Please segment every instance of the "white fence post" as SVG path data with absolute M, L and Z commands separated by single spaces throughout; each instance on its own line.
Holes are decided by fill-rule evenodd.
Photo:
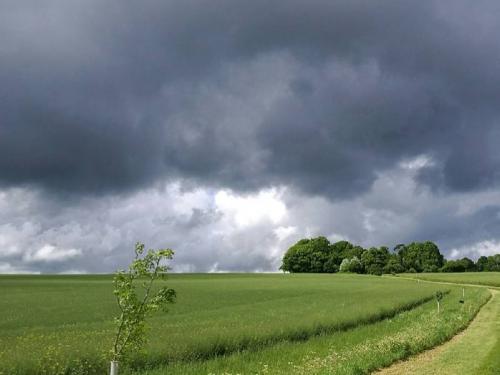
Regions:
M 118 371 L 119 365 L 118 361 L 111 361 L 110 366 L 110 375 L 118 375 Z

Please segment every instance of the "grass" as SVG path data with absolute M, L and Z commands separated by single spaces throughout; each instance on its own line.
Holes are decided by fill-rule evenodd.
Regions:
M 213 275 L 172 275 L 167 283 L 178 292 L 178 302 L 167 315 L 156 314 L 151 320 L 152 329 L 146 355 L 135 359 L 135 366 L 166 366 L 171 368 L 209 363 L 216 357 L 232 358 L 231 353 L 244 353 L 265 352 L 273 347 L 301 345 L 301 341 L 317 337 L 335 337 L 345 333 L 329 334 L 353 329 L 362 325 L 376 322 L 417 306 L 432 297 L 435 291 L 450 288 L 426 283 L 416 283 L 410 280 L 383 278 L 374 276 L 338 275 L 225 274 Z M 110 348 L 113 332 L 112 317 L 117 311 L 112 293 L 111 276 L 0 276 L 0 334 L 0 374 L 103 374 L 107 367 L 106 352 Z
M 407 362 L 390 369 L 387 374 L 411 373 L 417 375 L 438 374 L 453 375 L 458 373 L 476 375 L 490 375 L 500 373 L 500 292 L 497 287 L 490 288 L 494 296 L 487 305 L 482 308 L 478 316 L 464 334 L 455 340 L 449 342 L 430 353 L 425 353 Z M 460 273 L 455 274 L 424 274 L 418 275 L 419 278 L 429 280 L 440 280 L 446 282 L 455 282 L 465 284 L 484 284 L 488 283 L 498 287 L 500 283 L 500 273 Z M 466 299 L 468 298 L 470 287 L 465 286 L 465 293 Z
M 401 362 L 378 375 L 393 375 L 405 373 L 416 375 L 426 375 L 430 374 L 451 375 L 459 374 L 482 375 L 498 374 L 498 351 L 495 345 L 500 329 L 498 318 L 500 311 L 500 299 L 498 290 L 492 290 L 493 296 L 489 302 L 483 307 L 475 319 L 466 331 L 443 345 L 415 357 L 405 362 Z M 496 360 L 496 365 L 489 360 Z
M 491 375 L 499 373 L 500 365 L 500 322 L 498 319 L 499 313 L 500 315 L 500 310 L 497 310 L 497 313 L 495 317 L 496 321 L 491 328 L 490 335 L 494 332 L 495 340 L 495 344 L 489 351 L 487 357 L 483 361 L 480 367 L 476 373 L 478 375 Z M 485 349 L 483 345 L 484 341 L 479 337 L 476 342 L 480 342 L 483 350 Z
M 183 375 L 206 374 L 302 374 L 366 374 L 389 365 L 395 361 L 403 359 L 444 342 L 466 327 L 490 296 L 489 292 L 482 288 L 468 288 L 468 296 L 464 304 L 460 304 L 461 288 L 452 286 L 451 291 L 442 301 L 443 312 L 437 314 L 435 301 L 430 301 L 416 308 L 399 314 L 390 319 L 386 319 L 373 324 L 359 326 L 354 329 L 330 335 L 322 335 L 301 343 L 283 342 L 277 345 L 257 351 L 247 351 L 202 362 L 181 363 L 165 366 L 148 371 L 139 371 L 133 375 L 150 375 L 173 374 Z
M 440 273 L 402 274 L 403 277 L 417 278 L 422 280 L 437 281 L 456 283 L 467 284 L 483 285 L 485 286 L 500 287 L 500 272 L 466 272 L 464 273 Z

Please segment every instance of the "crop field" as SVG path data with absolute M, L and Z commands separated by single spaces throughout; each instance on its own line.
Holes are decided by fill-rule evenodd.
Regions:
M 434 329 L 435 338 L 422 338 L 428 346 L 452 334 L 463 326 L 489 295 L 486 289 L 474 288 L 466 309 L 456 303 L 457 287 L 427 283 L 418 283 L 412 280 L 361 275 L 219 274 L 174 274 L 165 282 L 177 291 L 178 299 L 167 314 L 158 313 L 151 318 L 150 340 L 145 352 L 136 356 L 124 373 L 209 373 L 251 371 L 263 372 L 273 363 L 285 372 L 289 370 L 289 362 L 293 362 L 297 373 L 307 373 L 308 362 L 303 356 L 310 352 L 323 352 L 335 346 L 342 353 L 361 349 L 365 338 L 373 339 L 370 344 L 380 349 L 380 340 L 390 332 L 397 336 L 402 327 L 408 336 L 414 328 L 424 324 L 435 311 L 434 293 L 439 290 L 445 292 L 443 319 L 447 320 L 441 331 Z M 113 339 L 113 317 L 117 314 L 110 276 L 106 275 L 90 276 L 0 276 L 0 374 L 104 374 L 108 366 L 107 356 Z M 391 361 L 418 349 L 395 344 L 385 361 Z
M 366 325 L 361 325 L 353 329 L 330 335 L 322 335 L 300 343 L 286 342 L 254 352 L 245 352 L 197 363 L 177 364 L 149 371 L 139 371 L 136 375 L 150 375 L 173 374 L 179 375 L 212 374 L 296 374 L 304 375 L 313 374 L 366 374 L 389 365 L 394 362 L 433 347 L 447 340 L 466 326 L 490 296 L 486 289 L 475 288 L 468 290 L 469 296 L 465 304 L 460 304 L 461 288 L 453 288 L 442 302 L 445 311 L 437 315 L 435 301 L 430 301 L 415 308 L 401 313 L 392 318 Z
M 462 273 L 433 273 L 411 274 L 407 274 L 401 275 L 404 277 L 417 278 L 422 280 L 437 281 L 456 283 L 469 284 L 483 285 L 487 286 L 500 287 L 500 272 L 464 272 Z

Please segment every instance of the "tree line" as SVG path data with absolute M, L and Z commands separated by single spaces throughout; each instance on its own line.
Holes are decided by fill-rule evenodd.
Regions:
M 419 242 L 413 242 L 409 244 L 399 244 L 391 251 L 386 246 L 373 247 L 366 249 L 346 241 L 331 242 L 326 238 L 321 236 L 317 238 L 301 239 L 287 250 L 282 260 L 281 270 L 294 273 L 328 273 L 345 272 L 380 275 L 384 273 L 396 273 L 447 272 L 500 271 L 500 254 L 489 256 L 482 256 L 475 262 L 466 257 L 458 260 L 446 260 L 441 253 L 437 245 L 431 241 Z

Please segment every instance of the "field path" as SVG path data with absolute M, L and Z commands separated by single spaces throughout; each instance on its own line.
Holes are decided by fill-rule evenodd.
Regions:
M 444 344 L 386 368 L 374 373 L 378 375 L 399 375 L 403 374 L 426 375 L 436 374 L 445 375 L 454 375 L 458 374 L 471 375 L 477 374 L 483 362 L 495 346 L 497 339 L 500 335 L 500 292 L 495 289 L 489 289 L 492 294 L 492 298 L 483 307 L 469 326 L 463 331 Z

